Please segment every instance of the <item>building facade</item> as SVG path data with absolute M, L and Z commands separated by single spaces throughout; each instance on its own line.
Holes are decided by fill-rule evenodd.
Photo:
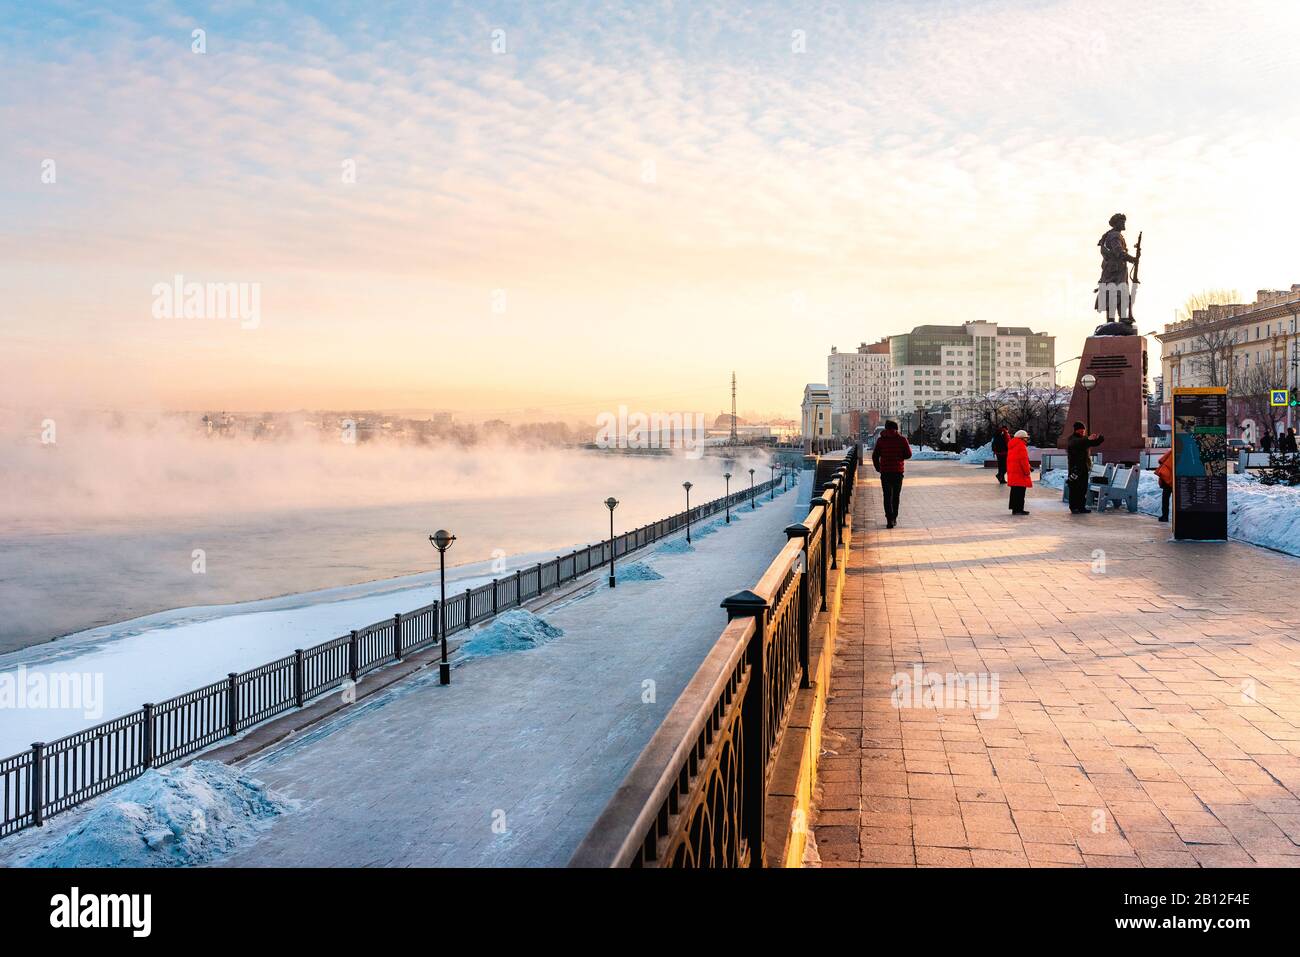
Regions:
M 1195 310 L 1189 319 L 1168 325 L 1156 338 L 1162 343 L 1161 376 L 1165 395 L 1161 407 L 1161 423 L 1170 423 L 1170 390 L 1177 388 L 1219 386 L 1229 389 L 1229 434 L 1239 437 L 1244 420 L 1255 420 L 1266 407 L 1258 400 L 1263 390 L 1300 388 L 1297 373 L 1300 368 L 1300 284 L 1294 284 L 1287 290 L 1258 290 L 1254 304 L 1213 304 L 1202 310 Z M 1286 425 L 1298 424 L 1289 404 L 1276 414 Z
M 890 352 L 888 339 L 873 344 L 861 343 L 855 352 L 840 352 L 833 346 L 827 361 L 828 386 L 834 415 L 843 415 L 854 412 L 866 412 L 887 413 L 889 408 L 889 382 Z
M 833 415 L 829 389 L 825 384 L 808 383 L 805 387 L 802 404 L 801 436 L 805 440 L 833 437 Z
M 910 333 L 888 337 L 890 360 L 888 399 L 890 415 L 901 416 L 927 409 L 938 403 L 1015 388 L 1055 386 L 1054 337 L 1022 327 L 999 327 L 995 322 L 975 321 L 953 326 L 927 325 L 915 327 Z

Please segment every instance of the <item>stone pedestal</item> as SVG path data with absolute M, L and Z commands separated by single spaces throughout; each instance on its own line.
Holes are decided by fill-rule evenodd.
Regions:
M 1147 357 L 1145 336 L 1094 336 L 1087 338 L 1077 378 L 1090 374 L 1098 380 L 1091 393 L 1089 418 L 1089 396 L 1077 379 L 1058 447 L 1065 447 L 1075 421 L 1089 422 L 1090 431 L 1104 436 L 1105 442 L 1096 448 L 1106 463 L 1121 462 L 1137 463 L 1147 444 L 1147 409 L 1144 385 L 1147 378 Z

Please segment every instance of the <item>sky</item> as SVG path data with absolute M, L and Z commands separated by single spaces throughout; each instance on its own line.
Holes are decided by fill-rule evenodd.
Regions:
M 583 416 L 609 410 L 723 411 L 735 370 L 742 413 L 796 415 L 804 383 L 826 380 L 826 353 L 927 324 L 987 319 L 1056 334 L 1058 361 L 1078 354 L 1097 319 L 1090 306 L 1098 269 L 1097 240 L 1117 210 L 1145 237 L 1139 326 L 1154 331 L 1196 290 L 1282 288 L 1299 281 L 1296 93 L 1300 3 L 1020 0 L 999 2 L 729 3 L 92 3 L 0 3 L 0 405 L 40 411 L 68 408 L 176 409 L 439 408 L 472 415 Z M 158 302 L 173 279 L 257 290 L 257 321 L 187 316 Z

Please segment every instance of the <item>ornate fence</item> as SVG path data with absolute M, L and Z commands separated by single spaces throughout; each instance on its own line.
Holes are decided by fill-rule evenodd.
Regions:
M 798 689 L 808 687 L 810 628 L 817 611 L 825 610 L 828 575 L 850 510 L 858 460 L 854 446 L 812 504 L 807 519 L 786 529 L 787 543 L 752 590 L 741 592 L 722 601 L 730 620 L 698 671 L 678 698 L 570 862 L 575 867 L 763 867 L 765 803 L 780 746 Z
M 438 641 L 438 602 L 364 627 L 342 636 L 197 689 L 48 743 L 36 742 L 28 751 L 0 760 L 0 837 L 20 831 L 141 775 L 145 770 L 178 760 L 330 691 Z M 447 598 L 446 629 L 449 636 L 563 585 L 609 562 L 611 546 L 617 558 L 665 538 L 688 525 L 783 485 L 783 477 L 711 501 L 578 550 Z

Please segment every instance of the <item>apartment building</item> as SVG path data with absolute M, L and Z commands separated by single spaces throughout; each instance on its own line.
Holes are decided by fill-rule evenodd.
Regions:
M 827 360 L 828 386 L 834 415 L 873 411 L 881 414 L 888 413 L 890 352 L 888 339 L 883 339 L 870 345 L 864 342 L 853 352 L 841 352 L 833 346 Z

